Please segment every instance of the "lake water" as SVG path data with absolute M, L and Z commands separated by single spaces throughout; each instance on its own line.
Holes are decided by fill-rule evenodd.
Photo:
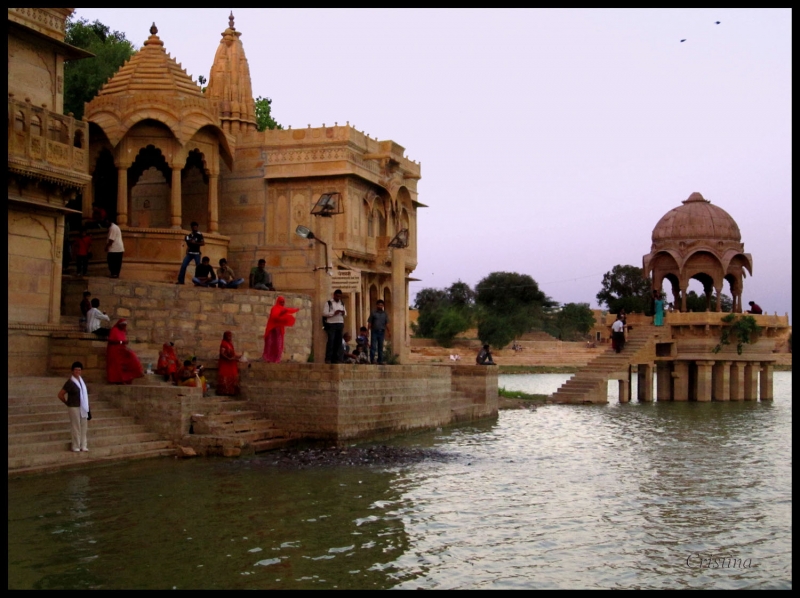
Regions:
M 272 468 L 269 454 L 243 459 L 150 460 L 101 468 L 8 480 L 8 588 L 349 588 L 725 588 L 792 588 L 792 373 L 775 372 L 775 402 L 610 404 L 601 406 L 543 406 L 533 410 L 503 411 L 497 421 L 406 436 L 392 444 L 437 448 L 450 458 L 385 469 L 351 466 L 286 471 Z M 501 376 L 500 386 L 539 393 L 552 393 L 568 375 Z

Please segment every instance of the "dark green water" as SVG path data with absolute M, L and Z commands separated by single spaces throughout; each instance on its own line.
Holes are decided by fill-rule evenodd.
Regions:
M 9 588 L 449 588 L 792 588 L 791 543 L 791 372 L 775 375 L 775 403 L 636 404 L 595 407 L 544 406 L 534 411 L 504 411 L 496 422 L 415 435 L 394 441 L 398 445 L 436 447 L 453 458 L 387 469 L 354 466 L 289 471 L 273 468 L 269 454 L 248 459 L 152 460 L 81 471 L 9 480 Z M 500 380 L 506 388 L 540 389 L 541 377 L 521 376 Z M 713 568 L 699 559 L 734 558 Z

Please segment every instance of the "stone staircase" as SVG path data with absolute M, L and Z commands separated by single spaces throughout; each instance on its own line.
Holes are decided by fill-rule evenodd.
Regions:
M 198 455 L 221 455 L 230 457 L 267 451 L 285 447 L 297 440 L 278 428 L 258 410 L 253 409 L 249 402 L 229 397 L 216 397 L 212 390 L 203 412 L 192 415 L 191 433 L 183 437 L 180 444 L 184 447 L 191 447 Z
M 98 385 L 89 385 L 93 391 L 90 400 L 92 419 L 89 425 L 88 438 L 89 452 L 72 453 L 70 443 L 69 419 L 66 409 L 56 396 L 65 382 L 66 377 L 26 377 L 8 379 L 8 475 L 86 466 L 92 464 L 101 464 L 115 461 L 174 455 L 174 447 L 170 441 L 163 440 L 105 401 L 98 399 Z
M 608 394 L 607 387 L 609 379 L 626 379 L 629 366 L 637 361 L 645 352 L 652 351 L 651 345 L 659 336 L 661 329 L 649 324 L 647 325 L 638 325 L 628 333 L 628 338 L 624 348 L 620 353 L 616 353 L 613 349 L 609 349 L 594 359 L 579 371 L 559 388 L 550 398 L 555 403 L 568 403 L 572 404 L 591 403 L 606 403 Z

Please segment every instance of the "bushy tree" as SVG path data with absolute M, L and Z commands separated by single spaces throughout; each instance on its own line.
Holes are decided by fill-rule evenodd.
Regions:
M 494 272 L 482 279 L 475 287 L 475 300 L 477 307 L 478 333 L 480 340 L 497 348 L 501 347 L 535 327 L 542 327 L 547 312 L 557 304 L 540 290 L 538 284 L 530 275 L 506 272 Z
M 124 33 L 117 31 L 111 31 L 109 27 L 97 20 L 91 23 L 86 19 L 74 20 L 71 16 L 66 25 L 65 42 L 93 53 L 95 57 L 69 61 L 64 66 L 64 113 L 72 112 L 76 118 L 82 119 L 84 111 L 84 104 L 92 100 L 101 88 L 134 53 L 134 47 L 126 38 Z
M 706 294 L 699 295 L 694 291 L 689 291 L 686 298 L 687 310 L 691 312 L 702 312 L 707 311 Z M 721 311 L 726 312 L 731 312 L 733 302 L 731 297 L 725 294 L 720 294 L 721 306 Z M 716 295 L 712 293 L 708 311 L 716 311 Z
M 581 340 L 588 334 L 595 322 L 594 315 L 591 309 L 587 303 L 567 303 L 557 313 L 548 318 L 545 330 L 549 333 L 562 340 L 569 341 Z
M 257 127 L 257 131 L 263 131 L 267 129 L 283 129 L 282 125 L 278 124 L 271 115 L 271 99 L 260 96 L 255 99 L 255 112 Z
M 435 326 L 433 335 L 439 345 L 443 347 L 450 347 L 454 338 L 459 334 L 468 329 L 470 325 L 470 321 L 466 314 L 462 310 L 455 307 L 447 307 L 442 310 L 440 317 Z
M 415 299 L 414 306 L 419 312 L 416 325 L 411 326 L 416 336 L 427 338 L 434 338 L 444 346 L 449 346 L 455 336 L 466 330 L 472 325 L 473 299 L 474 293 L 466 283 L 459 281 L 444 289 L 426 288 L 418 292 Z
M 604 275 L 601 289 L 595 297 L 600 305 L 606 305 L 611 313 L 617 313 L 624 308 L 626 312 L 648 313 L 650 309 L 651 289 L 651 282 L 644 274 L 642 269 L 632 265 L 616 265 L 612 270 Z

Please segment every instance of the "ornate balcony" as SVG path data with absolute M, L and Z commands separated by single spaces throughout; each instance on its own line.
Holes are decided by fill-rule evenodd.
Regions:
M 80 188 L 90 183 L 88 145 L 88 123 L 35 106 L 28 101 L 24 102 L 9 98 L 8 105 L 8 167 L 10 172 L 27 177 L 39 179 L 65 187 Z

